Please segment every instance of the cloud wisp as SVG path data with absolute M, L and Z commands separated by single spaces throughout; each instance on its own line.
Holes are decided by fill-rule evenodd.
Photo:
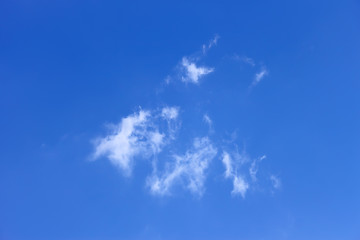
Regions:
M 199 79 L 210 73 L 214 72 L 214 68 L 211 68 L 203 66 L 197 66 L 195 61 L 191 61 L 189 58 L 185 57 L 183 57 L 181 64 L 183 73 L 181 77 L 181 80 L 186 83 L 200 84 L 199 83 Z
M 255 159 L 251 159 L 245 151 L 240 154 L 237 150 L 232 152 L 223 151 L 222 160 L 225 170 L 224 175 L 225 179 L 230 179 L 233 184 L 233 188 L 231 192 L 233 196 L 239 195 L 243 198 L 245 198 L 246 194 L 250 189 L 255 190 L 258 186 L 258 180 L 265 180 L 263 179 L 258 179 L 257 172 L 258 174 L 260 163 L 267 157 L 264 155 Z M 271 175 L 270 180 L 273 188 L 277 190 L 280 189 L 281 183 L 280 179 L 273 175 Z
M 94 140 L 95 151 L 93 155 L 93 159 L 97 159 L 103 156 L 110 160 L 112 164 L 121 169 L 126 176 L 130 176 L 135 157 L 148 158 L 161 152 L 163 147 L 168 144 L 172 135 L 173 135 L 175 123 L 178 115 L 178 108 L 173 107 L 171 108 L 166 107 L 162 109 L 161 114 L 145 110 L 141 110 L 123 118 L 118 124 L 108 126 L 110 131 L 108 135 Z M 169 128 L 168 131 L 160 131 L 156 121 L 166 120 L 169 124 Z
M 280 178 L 276 177 L 278 176 L 272 175 L 271 174 L 270 178 L 273 188 L 277 190 L 280 189 L 282 184 Z
M 151 174 L 146 178 L 146 186 L 153 195 L 164 196 L 173 194 L 175 189 L 181 188 L 187 190 L 196 196 L 202 197 L 205 191 L 205 184 L 207 176 L 207 171 L 212 161 L 217 158 L 218 148 L 207 136 L 194 138 L 191 147 L 182 154 L 176 154 L 172 149 L 173 144 L 178 143 L 177 134 L 180 124 L 179 115 L 180 107 L 163 107 L 162 109 L 154 110 L 140 110 L 121 119 L 119 123 L 108 126 L 109 132 L 106 136 L 95 139 L 93 159 L 97 159 L 103 157 L 107 159 L 115 166 L 121 170 L 126 177 L 131 176 L 133 166 L 141 160 L 146 160 L 151 162 L 152 170 Z M 224 177 L 232 181 L 233 188 L 230 194 L 234 196 L 239 195 L 244 199 L 251 185 L 257 183 L 257 175 L 259 168 L 259 164 L 265 159 L 265 155 L 253 160 L 252 161 L 245 151 L 240 154 L 236 147 L 236 151 L 229 152 L 224 150 L 221 159 L 225 168 Z M 274 190 L 278 190 L 281 186 L 281 182 L 279 178 L 271 174 L 270 179 Z M 208 124 L 211 132 L 213 122 L 206 113 L 203 117 L 203 121 Z M 163 158 L 158 160 L 159 155 Z M 227 147 L 226 145 L 219 148 Z M 165 152 L 166 154 L 158 155 Z
M 196 138 L 193 143 L 192 149 L 188 150 L 184 155 L 173 155 L 172 157 L 173 161 L 168 162 L 162 174 L 154 174 L 147 179 L 147 184 L 150 189 L 151 193 L 158 195 L 170 195 L 172 187 L 179 185 L 187 189 L 194 194 L 200 196 L 205 192 L 204 184 L 206 177 L 206 171 L 210 163 L 217 153 L 217 150 L 206 136 L 202 138 Z
M 179 186 L 188 190 L 195 195 L 201 197 L 205 190 L 206 171 L 209 165 L 217 154 L 217 149 L 208 137 L 196 138 L 193 141 L 192 147 L 183 154 L 171 154 L 170 158 L 165 160 L 164 169 L 159 170 L 158 156 L 172 141 L 176 141 L 175 133 L 178 129 L 179 123 L 179 107 L 165 107 L 160 110 L 151 111 L 147 110 L 140 110 L 121 119 L 120 123 L 108 126 L 110 131 L 106 136 L 98 138 L 93 141 L 95 149 L 93 159 L 104 157 L 121 170 L 126 177 L 131 176 L 132 170 L 137 159 L 150 160 L 152 168 L 152 173 L 147 178 L 146 185 L 153 195 L 171 195 L 171 191 L 174 186 Z
M 261 161 L 265 159 L 267 157 L 264 155 L 260 157 L 255 159 L 256 160 L 253 160 L 250 166 L 249 171 L 250 176 L 253 182 L 255 182 L 257 180 L 257 176 L 256 176 L 258 171 L 259 165 L 261 162 Z
M 202 48 L 202 52 L 204 56 L 212 47 L 216 46 L 218 41 L 220 37 L 220 36 L 216 34 L 213 39 L 210 40 L 208 44 L 203 44 Z
M 210 73 L 214 72 L 215 68 L 202 65 L 199 65 L 199 61 L 206 56 L 206 53 L 212 48 L 217 45 L 218 40 L 220 37 L 216 34 L 215 37 L 210 40 L 208 44 L 202 44 L 202 52 L 197 52 L 188 56 L 184 56 L 181 60 L 177 65 L 175 69 L 175 74 L 171 74 L 166 77 L 164 81 L 166 85 L 170 84 L 172 81 L 180 79 L 183 83 L 189 83 L 198 85 L 200 84 L 200 80 Z
M 255 74 L 254 80 L 253 81 L 251 85 L 251 86 L 255 86 L 261 81 L 262 81 L 263 78 L 268 75 L 268 70 L 266 68 L 262 68 L 262 70 Z
M 203 196 L 206 188 L 205 184 L 209 167 L 213 160 L 220 159 L 225 168 L 224 177 L 232 182 L 232 188 L 231 195 L 245 197 L 249 190 L 253 190 L 262 179 L 258 173 L 260 164 L 266 155 L 252 160 L 244 150 L 241 154 L 236 147 L 236 151 L 223 151 L 222 156 L 217 158 L 218 149 L 228 149 L 234 142 L 236 137 L 234 133 L 230 142 L 223 141 L 222 145 L 217 145 L 212 141 L 217 139 L 213 128 L 214 122 L 207 113 L 197 119 L 206 124 L 198 125 L 194 124 L 182 126 L 180 119 L 180 107 L 165 107 L 152 110 L 139 110 L 121 119 L 119 123 L 108 125 L 108 133 L 94 140 L 94 152 L 92 156 L 94 160 L 101 158 L 107 159 L 127 177 L 131 176 L 134 166 L 144 160 L 151 163 L 151 170 L 146 178 L 146 187 L 151 194 L 160 196 L 171 195 L 178 189 L 184 189 L 199 197 Z M 202 46 L 202 51 L 183 57 L 177 65 L 173 74 L 166 77 L 165 84 L 169 84 L 174 80 L 187 84 L 199 85 L 206 76 L 215 71 L 215 68 L 200 64 L 200 60 L 205 57 L 210 49 L 217 45 L 220 36 L 216 35 L 208 43 Z M 268 70 L 264 67 L 256 73 L 250 87 L 254 87 L 268 74 Z M 272 189 L 281 189 L 281 181 L 277 176 L 271 175 L 266 181 L 271 181 Z M 254 67 L 256 62 L 248 57 L 235 55 L 234 59 Z M 196 126 L 202 127 L 205 125 L 209 128 L 204 137 L 199 137 L 198 129 L 191 130 Z M 182 149 L 184 136 L 190 136 L 192 144 L 179 152 L 178 149 Z M 179 133 L 179 129 L 187 129 L 191 135 Z M 206 113 L 204 109 L 200 110 Z
M 254 59 L 251 58 L 246 56 L 240 56 L 236 54 L 235 54 L 233 58 L 235 60 L 237 60 L 247 64 L 253 67 L 256 65 Z
M 210 118 L 208 114 L 204 114 L 203 117 L 203 121 L 207 124 L 209 129 L 209 133 L 214 133 L 213 122 L 211 118 Z
M 236 195 L 240 194 L 244 199 L 246 193 L 249 188 L 249 185 L 246 180 L 244 176 L 240 174 L 238 174 L 238 168 L 237 163 L 234 162 L 234 160 L 228 152 L 224 152 L 222 157 L 222 161 L 225 167 L 225 178 L 230 179 L 233 181 L 233 189 L 231 193 L 232 195 Z

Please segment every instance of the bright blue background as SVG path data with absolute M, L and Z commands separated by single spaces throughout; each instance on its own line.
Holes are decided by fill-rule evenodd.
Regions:
M 294 240 L 313 239 L 360 239 L 360 5 L 358 1 L 242 1 L 177 1 L 5 1 L 0 4 L 0 239 L 234 239 L 253 240 L 290 239 Z M 88 157 L 94 149 L 89 141 L 103 132 L 103 123 L 116 122 L 133 111 L 140 105 L 144 108 L 154 108 L 159 104 L 177 105 L 187 110 L 193 106 L 200 117 L 202 108 L 213 118 L 216 132 L 222 133 L 237 130 L 240 145 L 245 142 L 248 150 L 254 157 L 265 153 L 268 157 L 263 166 L 281 177 L 283 188 L 274 194 L 250 193 L 244 199 L 230 196 L 231 184 L 219 179 L 223 170 L 220 161 L 211 166 L 217 170 L 207 182 L 205 195 L 199 200 L 185 192 L 169 198 L 152 197 L 144 186 L 146 170 L 140 167 L 134 169 L 133 177 L 127 180 L 107 161 L 88 162 Z M 204 61 L 217 69 L 198 86 L 178 84 L 158 94 L 157 89 L 182 57 L 200 49 L 215 33 L 221 36 L 218 46 L 212 49 Z M 248 67 L 228 59 L 234 53 L 248 56 L 265 65 L 270 74 L 249 93 L 246 87 L 251 83 L 253 74 Z

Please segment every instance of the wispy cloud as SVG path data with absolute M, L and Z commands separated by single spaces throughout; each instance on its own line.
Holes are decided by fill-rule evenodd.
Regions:
M 214 46 L 216 46 L 218 41 L 220 37 L 220 36 L 216 34 L 213 39 L 210 40 L 208 44 L 203 44 L 202 49 L 202 53 L 205 55 L 209 49 L 210 49 Z
M 241 194 L 242 197 L 245 198 L 245 194 L 249 187 L 249 185 L 242 176 L 236 175 L 234 175 L 233 178 L 233 183 L 234 187 L 232 191 L 232 194 L 236 195 L 237 194 Z
M 206 123 L 210 126 L 212 125 L 212 121 L 210 117 L 206 114 L 204 114 L 203 118 Z
M 228 152 L 224 152 L 223 154 L 222 161 L 225 167 L 225 178 L 232 179 L 233 181 L 233 189 L 231 193 L 234 195 L 240 194 L 245 199 L 245 195 L 249 187 L 249 184 L 248 184 L 243 176 L 237 173 L 237 165 L 233 160 L 229 153 Z
M 242 61 L 254 67 L 255 65 L 255 61 L 251 58 L 244 56 L 242 59 Z
M 212 133 L 213 133 L 214 129 L 213 131 L 213 122 L 211 118 L 210 118 L 208 114 L 204 114 L 203 116 L 203 120 L 209 127 L 209 132 Z
M 233 58 L 236 60 L 238 60 L 247 64 L 253 67 L 256 65 L 254 60 L 252 58 L 245 56 L 240 56 L 236 54 L 235 54 Z
M 224 177 L 227 179 L 231 179 L 233 184 L 233 189 L 231 193 L 233 195 L 241 195 L 244 199 L 248 190 L 252 188 L 255 189 L 256 184 L 257 180 L 257 174 L 259 170 L 259 164 L 267 157 L 264 155 L 252 160 L 248 155 L 245 150 L 240 153 L 237 150 L 232 152 L 224 151 L 222 157 L 222 162 L 225 168 Z M 251 181 L 246 180 L 251 178 Z M 248 171 L 245 170 L 248 169 Z
M 268 70 L 266 68 L 262 68 L 262 70 L 260 72 L 256 73 L 253 81 L 251 86 L 255 86 L 256 85 L 267 75 L 268 75 Z
M 157 154 L 162 151 L 162 148 L 168 143 L 168 139 L 170 135 L 171 129 L 167 132 L 160 132 L 158 127 L 154 121 L 159 119 L 159 114 L 150 112 L 150 111 L 141 110 L 121 119 L 119 124 L 109 126 L 111 132 L 106 136 L 94 140 L 95 150 L 93 158 L 96 159 L 103 156 L 107 158 L 116 166 L 123 170 L 124 174 L 127 176 L 131 175 L 132 168 L 134 159 L 137 157 L 148 158 Z M 168 121 L 174 121 L 178 117 L 177 108 L 163 108 L 160 116 Z
M 267 157 L 264 155 L 260 157 L 255 159 L 256 160 L 253 160 L 250 166 L 249 171 L 250 176 L 253 182 L 254 180 L 254 183 L 257 179 L 257 176 L 255 175 L 257 175 L 259 163 Z
M 175 74 L 171 74 L 167 76 L 164 80 L 164 84 L 168 85 L 175 80 L 180 79 L 182 82 L 187 83 L 200 84 L 200 79 L 213 72 L 215 69 L 211 67 L 203 66 L 199 66 L 199 61 L 206 56 L 206 53 L 212 48 L 217 45 L 218 39 L 220 38 L 219 35 L 215 35 L 213 39 L 210 40 L 208 44 L 203 44 L 201 53 L 198 51 L 193 54 L 186 56 L 184 56 L 176 67 Z
M 281 185 L 281 180 L 276 176 L 275 175 L 271 175 L 270 178 L 270 179 L 272 183 L 273 188 L 276 189 L 280 189 L 282 184 Z
M 175 154 L 170 151 L 166 151 L 171 157 L 158 163 L 158 155 L 168 148 L 172 148 L 172 142 L 176 140 L 175 133 L 178 129 L 179 123 L 179 107 L 170 107 L 166 106 L 161 109 L 149 111 L 147 110 L 140 110 L 121 119 L 120 123 L 109 125 L 109 132 L 106 136 L 98 138 L 94 141 L 95 150 L 93 156 L 94 160 L 103 157 L 108 159 L 117 167 L 122 170 L 125 176 L 130 176 L 136 159 L 146 159 L 150 160 L 152 168 L 152 174 L 147 178 L 146 185 L 152 194 L 163 196 L 172 194 L 172 190 L 175 186 L 185 188 L 195 195 L 201 197 L 205 190 L 205 183 L 207 170 L 210 163 L 217 155 L 217 148 L 208 137 L 196 138 L 193 141 L 193 145 L 183 154 Z M 260 162 L 265 159 L 265 155 L 256 159 L 252 160 L 245 151 L 239 153 L 236 146 L 236 151 L 229 152 L 224 151 L 222 157 L 222 162 L 225 168 L 224 175 L 226 179 L 231 179 L 233 184 L 232 195 L 239 195 L 245 198 L 246 194 L 250 188 L 250 183 L 254 183 L 257 181 L 257 174 Z M 278 177 L 271 175 L 270 179 L 274 189 L 278 189 L 282 186 Z M 213 123 L 209 116 L 205 114 L 202 119 L 209 125 L 210 129 Z M 246 179 L 253 180 L 250 182 Z
M 262 66 L 260 70 L 261 71 L 256 72 L 252 81 L 249 87 L 250 89 L 254 87 L 264 79 L 264 77 L 268 75 L 269 73 L 269 72 L 265 66 Z M 255 60 L 249 57 L 245 56 L 240 56 L 236 54 L 234 54 L 232 58 L 235 60 L 240 61 L 253 67 L 254 67 L 258 64 L 255 63 Z
M 181 76 L 181 80 L 186 83 L 190 83 L 199 84 L 199 79 L 208 74 L 214 71 L 214 69 L 212 68 L 207 67 L 203 66 L 197 66 L 195 62 L 190 60 L 186 57 L 183 57 L 181 64 L 183 69 L 184 74 Z
M 233 187 L 230 195 L 238 195 L 244 198 L 250 189 L 255 189 L 261 183 L 262 175 L 258 174 L 260 162 L 265 159 L 265 155 L 255 159 L 250 158 L 246 151 L 239 152 L 235 143 L 236 131 L 232 136 L 230 141 L 223 141 L 222 145 L 215 145 L 208 137 L 194 138 L 191 146 L 181 154 L 177 154 L 178 149 L 182 147 L 183 137 L 188 135 L 178 133 L 182 124 L 179 118 L 181 108 L 172 106 L 167 106 L 153 110 L 139 110 L 123 118 L 116 124 L 109 125 L 109 131 L 106 135 L 93 140 L 94 148 L 93 159 L 106 158 L 123 172 L 125 176 L 130 176 L 135 162 L 139 159 L 146 159 L 151 163 L 152 171 L 146 179 L 146 186 L 153 195 L 171 195 L 176 189 L 184 188 L 197 196 L 204 195 L 208 166 L 217 155 L 217 148 L 229 149 L 235 145 L 236 151 L 224 151 L 220 158 L 225 168 L 224 177 L 231 180 Z M 202 79 L 216 69 L 200 64 L 210 49 L 217 45 L 220 36 L 216 35 L 207 44 L 202 45 L 202 50 L 188 56 L 184 56 L 177 65 L 174 72 L 166 77 L 164 84 L 169 85 L 173 80 L 200 85 Z M 263 66 L 255 75 L 250 88 L 254 87 L 268 74 L 268 70 Z M 213 137 L 213 121 L 208 114 L 204 114 L 201 120 L 209 126 L 208 134 Z M 235 55 L 234 59 L 255 67 L 255 61 L 248 57 Z M 280 178 L 271 174 L 270 179 L 273 189 L 279 189 L 281 185 Z M 158 91 L 164 91 L 163 87 Z
M 208 138 L 204 137 L 205 138 L 195 138 L 192 149 L 187 151 L 184 155 L 173 155 L 173 162 L 168 163 L 164 172 L 160 175 L 155 174 L 148 178 L 147 184 L 153 194 L 160 195 L 166 195 L 171 194 L 171 190 L 173 186 L 178 184 L 186 188 L 194 194 L 200 196 L 204 193 L 204 184 L 206 177 L 206 171 L 211 161 L 217 154 L 217 150 Z
M 177 107 L 164 107 L 161 112 L 161 116 L 164 118 L 168 120 L 173 120 L 177 118 L 179 113 L 179 108 Z
M 161 112 L 161 117 L 167 121 L 168 131 L 168 135 L 171 140 L 175 139 L 175 135 L 180 126 L 181 123 L 178 121 L 179 111 L 179 107 L 164 107 Z
M 227 152 L 224 152 L 223 155 L 222 161 L 225 167 L 225 177 L 228 178 L 232 177 L 233 175 L 233 164 L 232 160 L 230 156 Z

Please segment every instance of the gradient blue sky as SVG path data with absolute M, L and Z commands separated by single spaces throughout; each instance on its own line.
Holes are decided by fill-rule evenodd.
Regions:
M 0 6 L 0 240 L 65 239 L 74 240 L 157 239 L 294 240 L 343 239 L 360 240 L 360 5 L 358 1 L 180 1 L 5 1 Z M 176 111 L 176 118 L 165 118 L 166 109 Z M 149 118 L 142 122 L 137 118 L 145 111 Z M 164 136 L 156 141 L 150 136 Z M 134 123 L 132 131 L 126 122 Z M 226 166 L 226 155 L 231 160 Z

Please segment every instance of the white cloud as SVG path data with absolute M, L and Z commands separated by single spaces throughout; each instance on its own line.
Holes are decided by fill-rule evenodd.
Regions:
M 213 68 L 203 67 L 205 66 L 201 67 L 196 66 L 195 62 L 191 62 L 188 58 L 184 57 L 183 58 L 181 64 L 184 70 L 184 75 L 181 77 L 182 81 L 187 83 L 188 82 L 192 83 L 197 84 L 199 83 L 199 79 L 204 76 L 214 71 L 214 69 Z
M 143 137 L 146 124 L 150 116 L 150 112 L 146 111 L 141 111 L 129 116 L 122 119 L 120 123 L 113 128 L 113 133 L 103 138 L 96 140 L 95 152 L 94 157 L 95 159 L 99 157 L 104 155 L 115 165 L 120 168 L 124 171 L 126 175 L 130 175 L 131 169 L 132 161 L 135 156 L 147 151 L 146 142 L 140 141 Z
M 153 151 L 156 153 L 161 151 L 161 148 L 164 143 L 164 137 L 165 135 L 160 133 L 156 131 L 154 132 L 149 132 L 149 138 Z
M 281 185 L 281 180 L 276 176 L 275 175 L 271 175 L 270 178 L 271 181 L 274 188 L 276 189 L 280 189 L 282 184 Z
M 252 66 L 253 68 L 255 65 L 255 61 L 251 58 L 245 56 L 241 58 L 242 61 Z
M 121 119 L 120 123 L 110 126 L 110 133 L 103 137 L 99 138 L 94 141 L 95 146 L 94 159 L 104 157 L 108 159 L 117 167 L 122 170 L 125 176 L 130 176 L 136 159 L 150 159 L 152 166 L 152 173 L 147 179 L 146 184 L 152 194 L 162 196 L 167 195 L 171 195 L 175 188 L 185 188 L 195 195 L 201 197 L 205 190 L 205 183 L 207 170 L 210 163 L 217 155 L 217 149 L 208 137 L 199 138 L 195 138 L 191 147 L 183 154 L 171 154 L 169 159 L 165 161 L 159 162 L 158 158 L 160 153 L 168 146 L 175 139 L 175 133 L 179 125 L 179 107 L 165 107 L 155 111 L 141 110 Z M 260 157 L 252 161 L 245 151 L 241 153 L 237 150 L 232 152 L 223 151 L 222 162 L 225 167 L 224 177 L 231 180 L 233 185 L 232 195 L 240 195 L 243 199 L 250 188 L 250 182 L 246 179 L 251 179 L 254 183 L 257 179 L 258 165 L 266 156 Z M 271 174 L 270 179 L 274 189 L 278 189 L 282 186 L 280 179 Z M 203 119 L 211 128 L 212 121 L 209 116 L 205 114 Z M 248 171 L 243 171 L 245 166 Z
M 234 187 L 232 191 L 233 196 L 234 195 L 239 194 L 244 198 L 245 198 L 245 195 L 249 187 L 248 183 L 245 181 L 243 177 L 239 176 L 233 176 L 233 183 Z
M 223 153 L 223 157 L 222 161 L 225 166 L 226 171 L 225 172 L 225 177 L 227 178 L 232 177 L 233 173 L 232 162 L 232 160 L 230 156 L 227 152 L 225 152 Z
M 208 138 L 204 137 L 205 138 L 195 138 L 192 149 L 187 151 L 184 155 L 173 155 L 173 162 L 167 164 L 166 168 L 160 176 L 156 174 L 148 178 L 147 184 L 153 194 L 162 195 L 171 194 L 171 188 L 175 185 L 179 184 L 189 190 L 194 194 L 200 196 L 204 193 L 204 184 L 206 177 L 206 170 L 210 162 L 217 155 L 217 149 L 212 144 Z
M 258 165 L 262 160 L 266 158 L 266 156 L 265 155 L 261 156 L 261 157 L 254 160 L 253 161 L 251 164 L 250 168 L 249 169 L 249 173 L 252 180 L 253 181 L 255 182 L 257 179 L 256 175 L 258 170 Z
M 161 117 L 167 121 L 168 129 L 168 134 L 170 139 L 175 139 L 175 135 L 180 125 L 180 122 L 178 121 L 179 111 L 179 107 L 164 107 L 161 111 Z
M 222 162 L 225 168 L 224 177 L 227 179 L 231 179 L 233 184 L 233 188 L 231 192 L 232 195 L 241 195 L 244 199 L 246 194 L 249 189 L 256 189 L 258 179 L 257 174 L 259 170 L 259 164 L 267 157 L 264 155 L 253 160 L 249 157 L 244 150 L 241 154 L 237 151 L 231 152 L 231 153 L 224 151 L 222 157 Z M 281 186 L 281 182 L 279 178 L 271 174 L 270 178 L 272 185 L 273 189 L 279 189 Z M 251 181 L 247 181 L 247 179 L 251 179 Z M 245 170 L 248 169 L 248 171 Z
M 178 117 L 179 109 L 178 107 L 165 107 L 162 109 L 161 116 L 164 118 L 168 120 L 173 120 L 177 118 Z
M 209 116 L 208 114 L 204 114 L 203 119 L 204 122 L 208 125 L 209 129 L 209 133 L 214 133 L 213 125 L 213 121 L 212 120 Z
M 211 127 L 212 125 L 212 121 L 210 117 L 206 114 L 204 114 L 203 118 L 206 123 Z
M 169 140 L 173 134 L 173 130 L 170 125 L 168 132 L 161 132 L 158 130 L 159 126 L 155 124 L 155 120 L 158 120 L 158 114 L 153 114 L 149 111 L 140 110 L 140 111 L 123 118 L 118 125 L 112 125 L 111 133 L 104 137 L 96 139 L 94 142 L 95 146 L 95 152 L 92 158 L 96 159 L 103 156 L 109 159 L 111 163 L 120 168 L 126 176 L 130 176 L 134 160 L 136 157 L 147 158 L 154 156 L 161 152 L 163 147 L 168 144 Z M 170 107 L 162 109 L 161 116 L 168 121 L 176 119 L 178 114 L 178 108 L 168 108 Z
M 164 80 L 165 84 L 168 85 L 169 85 L 171 81 L 171 77 L 169 76 L 167 76 Z
M 235 54 L 233 58 L 236 60 L 238 60 L 250 65 L 253 67 L 256 65 L 254 60 L 253 59 L 246 56 L 240 56 L 236 54 Z
M 214 71 L 214 68 L 209 67 L 205 66 L 199 66 L 198 61 L 203 58 L 206 54 L 208 50 L 217 45 L 219 37 L 218 35 L 215 35 L 213 39 L 210 40 L 208 44 L 203 44 L 202 49 L 202 54 L 198 52 L 193 53 L 189 56 L 184 56 L 176 67 L 175 76 L 168 75 L 164 81 L 167 86 L 176 79 L 180 79 L 182 82 L 189 83 L 199 84 L 199 80 L 210 73 Z
M 179 107 L 167 107 L 151 111 L 140 110 L 121 119 L 119 123 L 111 126 L 111 132 L 105 136 L 94 140 L 94 151 L 93 158 L 97 159 L 101 157 L 107 158 L 110 162 L 123 171 L 126 176 L 130 176 L 136 160 L 141 159 L 150 159 L 152 166 L 152 174 L 147 177 L 146 184 L 152 194 L 157 195 L 170 195 L 176 189 L 183 188 L 200 197 L 204 193 L 207 170 L 210 163 L 217 155 L 217 149 L 208 137 L 195 138 L 192 146 L 186 151 L 179 155 L 171 151 L 175 149 L 169 144 L 176 139 L 178 130 L 181 124 L 179 120 Z M 260 163 L 266 156 L 253 160 L 244 152 L 235 151 L 223 152 L 222 161 L 225 168 L 224 177 L 233 183 L 232 195 L 239 195 L 244 199 L 249 189 L 255 188 Z M 214 71 L 214 68 L 199 65 L 200 60 L 205 57 L 207 52 L 218 43 L 219 36 L 215 35 L 208 43 L 203 45 L 202 50 L 192 55 L 183 57 L 176 67 L 175 72 L 167 76 L 162 84 L 169 84 L 181 78 L 181 82 L 199 84 L 201 79 Z M 263 68 L 256 73 L 250 88 L 258 84 L 268 73 L 267 68 Z M 279 189 L 282 181 L 277 177 L 271 174 L 270 178 L 273 189 Z M 255 67 L 254 60 L 245 56 L 241 57 L 235 55 L 236 59 Z M 202 120 L 209 126 L 209 135 L 212 131 L 213 120 L 205 113 Z M 170 158 L 166 160 L 159 158 L 167 154 Z M 232 136 L 230 143 L 234 144 L 236 136 Z
M 240 194 L 244 199 L 246 193 L 249 188 L 249 184 L 246 182 L 245 178 L 237 173 L 237 164 L 234 162 L 229 153 L 225 152 L 224 151 L 222 161 L 225 167 L 225 178 L 232 179 L 233 181 L 233 189 L 231 193 L 234 195 Z
M 217 44 L 218 39 L 219 41 L 220 36 L 216 34 L 213 39 L 211 39 L 207 45 L 205 44 L 203 44 L 202 48 L 203 54 L 206 54 L 208 50 L 214 46 L 218 45 Z
M 268 72 L 267 69 L 263 68 L 260 72 L 256 73 L 254 79 L 252 83 L 252 86 L 254 86 L 258 84 L 267 74 L 268 76 Z

